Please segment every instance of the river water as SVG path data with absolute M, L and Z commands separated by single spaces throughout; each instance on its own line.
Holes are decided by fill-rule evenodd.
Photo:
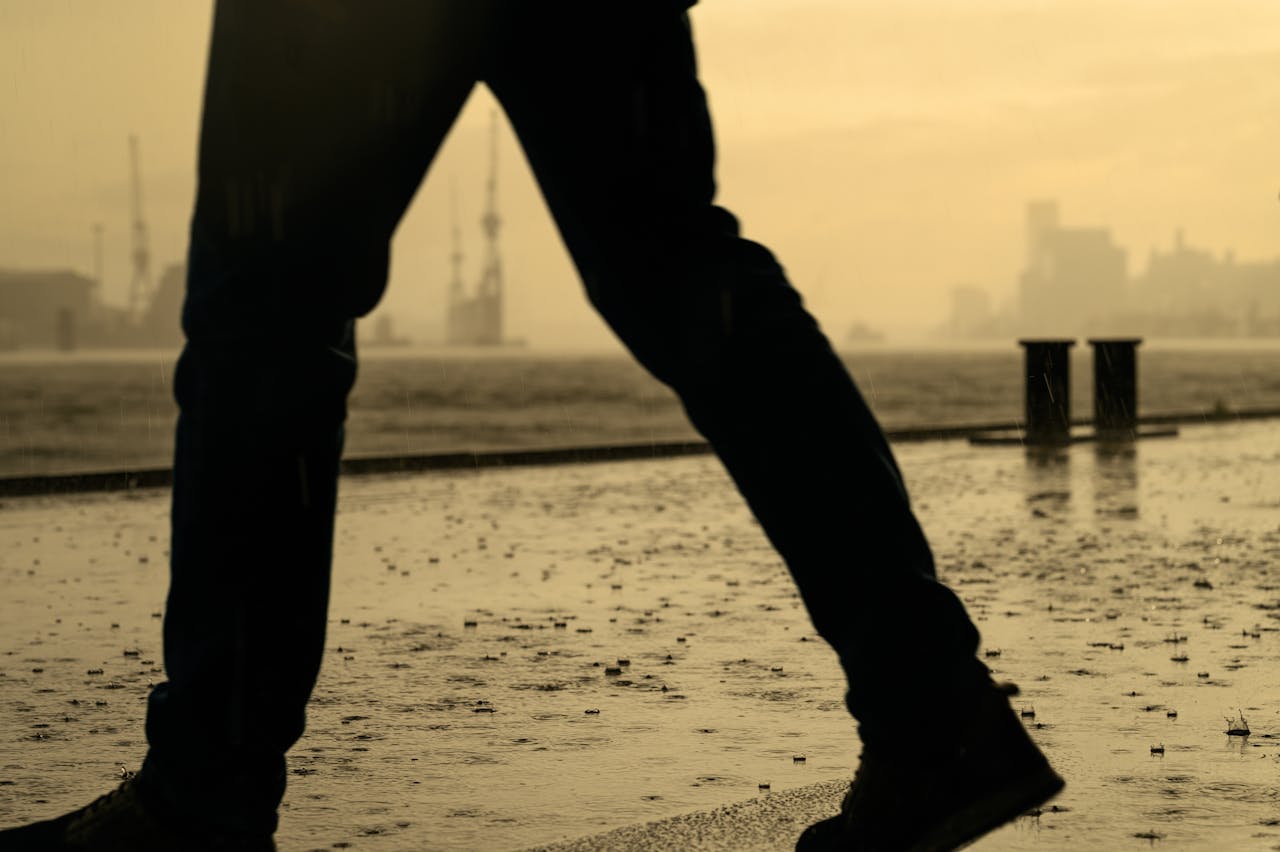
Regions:
M 349 455 L 425 453 L 460 450 L 679 440 L 696 438 L 673 394 L 625 356 L 542 352 L 372 348 L 363 354 L 359 377 L 351 398 L 346 448 Z M 176 408 L 171 389 L 175 352 L 15 353 L 0 355 L 0 476 L 169 465 Z M 1007 345 L 933 348 L 878 347 L 845 353 L 843 357 L 873 411 L 887 428 L 1013 421 L 1022 415 L 1024 380 L 1020 351 L 1012 342 Z M 1145 413 L 1280 407 L 1280 343 L 1268 341 L 1225 341 L 1208 343 L 1154 342 L 1139 349 L 1139 411 Z M 1091 364 L 1087 345 L 1073 353 L 1073 413 L 1081 417 L 1091 414 Z

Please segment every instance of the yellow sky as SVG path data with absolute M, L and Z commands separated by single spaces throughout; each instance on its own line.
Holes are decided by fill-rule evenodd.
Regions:
M 1167 245 L 1179 225 L 1193 244 L 1247 258 L 1280 256 L 1280 3 L 1270 0 L 704 0 L 693 12 L 703 71 L 719 133 L 721 200 L 741 217 L 747 235 L 771 245 L 833 337 L 856 318 L 892 328 L 936 322 L 945 313 L 947 288 L 961 281 L 982 284 L 998 297 L 1010 295 L 1021 260 L 1023 204 L 1032 197 L 1057 197 L 1067 224 L 1110 226 L 1138 270 L 1152 245 Z M 136 131 L 142 141 L 146 209 L 156 266 L 181 259 L 193 190 L 195 139 L 211 4 L 206 0 L 0 0 L 0 266 L 68 266 L 91 271 L 93 222 L 106 226 L 106 295 L 122 301 L 128 286 L 128 135 Z M 387 307 L 407 330 L 438 327 L 448 269 L 448 184 L 458 185 L 471 278 L 478 274 L 480 204 L 485 170 L 483 135 L 493 101 L 480 89 L 469 104 L 397 236 Z M 512 333 L 538 343 L 606 344 L 609 338 L 581 299 L 578 284 L 512 137 L 502 143 L 504 236 Z

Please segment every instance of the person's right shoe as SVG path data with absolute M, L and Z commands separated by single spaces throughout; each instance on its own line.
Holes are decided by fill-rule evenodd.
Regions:
M 861 762 L 838 815 L 809 826 L 797 841 L 796 852 L 943 852 L 960 848 L 1055 796 L 1065 785 L 1026 732 L 1007 699 L 1018 691 L 1012 684 L 994 686 L 983 694 L 951 740 L 928 752 L 907 757 L 885 748 L 864 748 Z
M 275 846 L 271 836 L 226 836 L 180 825 L 159 818 L 155 808 L 147 805 L 134 779 L 127 779 L 116 789 L 100 797 L 85 807 L 56 818 L 0 832 L 0 852 L 274 852 Z

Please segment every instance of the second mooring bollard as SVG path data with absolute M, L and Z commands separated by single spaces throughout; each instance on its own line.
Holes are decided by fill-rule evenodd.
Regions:
M 1137 410 L 1136 347 L 1142 342 L 1141 338 L 1091 338 L 1087 341 L 1093 348 L 1094 378 L 1094 426 L 1097 437 L 1106 440 L 1131 440 L 1137 437 L 1138 424 Z
M 1043 445 L 1070 443 L 1070 349 L 1076 341 L 1069 339 L 1023 339 L 1018 342 L 1025 348 L 1026 398 L 1026 440 L 1028 444 Z

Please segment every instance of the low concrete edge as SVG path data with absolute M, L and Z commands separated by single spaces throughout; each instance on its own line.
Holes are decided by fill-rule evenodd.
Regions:
M 666 458 L 710 453 L 711 449 L 705 441 L 669 441 L 636 444 L 489 450 L 385 456 L 359 456 L 342 459 L 342 475 L 359 475 L 543 465 L 574 464 Z M 10 477 L 0 477 L 0 497 L 40 496 L 171 487 L 173 470 L 166 468 L 146 468 L 133 470 L 95 471 Z M 893 442 L 908 442 L 967 438 L 986 433 L 1018 433 L 1023 426 L 1019 421 L 889 429 L 884 433 Z M 1142 425 L 1220 423 L 1280 417 L 1280 407 L 1229 412 L 1211 411 L 1154 414 L 1137 418 Z M 1091 426 L 1091 419 L 1073 419 L 1072 426 Z

